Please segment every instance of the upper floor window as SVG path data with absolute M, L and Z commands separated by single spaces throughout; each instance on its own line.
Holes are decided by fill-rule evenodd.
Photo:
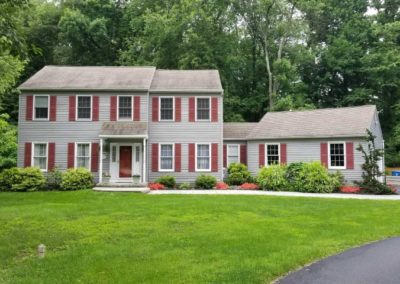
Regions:
M 173 168 L 174 152 L 173 154 L 174 150 L 173 144 L 160 144 L 160 164 L 159 162 L 160 167 L 160 171 L 173 171 L 174 167 Z
M 163 121 L 173 121 L 174 119 L 174 99 L 171 97 L 160 97 L 160 120 Z
M 196 149 L 196 170 L 199 171 L 210 171 L 210 167 L 211 163 L 210 164 L 211 157 L 210 144 L 197 144 Z
M 266 144 L 266 165 L 280 164 L 280 144 Z
M 49 96 L 45 95 L 36 95 L 38 96 L 34 96 L 34 118 L 41 120 L 39 119 L 47 120 L 49 117 Z
M 204 120 L 205 121 L 209 121 L 210 119 L 210 98 L 204 98 L 198 97 L 196 103 L 196 120 L 200 121 Z
M 334 143 L 329 143 L 329 168 L 336 169 L 344 169 L 345 167 L 345 143 L 343 142 L 332 142 Z
M 227 162 L 228 166 L 232 163 L 238 163 L 239 161 L 239 145 L 237 144 L 228 144 L 227 147 Z
M 86 168 L 90 170 L 90 143 L 78 143 L 77 142 L 76 147 L 75 167 L 79 168 L 81 167 Z
M 118 119 L 121 120 L 131 120 L 132 118 L 132 96 L 119 96 L 118 99 Z
M 90 96 L 77 96 L 77 119 L 87 120 L 91 120 L 92 99 L 92 97 Z
M 47 152 L 48 154 L 47 147 L 47 143 L 33 143 L 33 166 L 45 171 L 47 170 Z

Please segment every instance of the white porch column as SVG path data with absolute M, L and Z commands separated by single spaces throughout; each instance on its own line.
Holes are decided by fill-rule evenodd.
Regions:
M 146 142 L 146 138 L 144 138 L 143 141 L 143 160 L 142 158 L 143 162 L 142 169 L 143 175 L 142 173 L 143 179 L 143 183 L 146 183 L 147 182 L 146 171 L 146 159 L 147 155 L 146 144 L 147 144 Z
M 100 138 L 100 153 L 99 158 L 100 156 L 99 169 L 99 183 L 103 182 L 102 181 L 103 169 L 103 138 Z

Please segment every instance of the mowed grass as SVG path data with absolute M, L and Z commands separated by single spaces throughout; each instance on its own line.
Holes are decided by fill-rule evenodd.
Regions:
M 68 192 L 0 193 L 0 283 L 267 283 L 289 271 L 322 257 L 336 253 L 350 247 L 400 234 L 400 203 L 395 201 L 373 201 L 294 198 L 258 196 L 161 196 L 120 193 L 104 193 L 88 191 Z M 44 260 L 36 257 L 36 248 L 42 242 L 48 249 Z

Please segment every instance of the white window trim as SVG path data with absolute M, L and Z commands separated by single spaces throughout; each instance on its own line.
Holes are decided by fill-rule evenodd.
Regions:
M 158 161 L 159 172 L 174 172 L 175 170 L 175 144 L 173 143 L 159 143 L 159 148 L 158 150 L 159 154 Z M 172 169 L 162 169 L 161 166 L 161 146 L 163 145 L 172 145 Z
M 80 144 L 89 144 L 89 166 L 88 170 L 90 171 L 92 170 L 91 167 L 92 150 L 92 143 L 90 142 L 75 142 L 74 153 L 74 168 L 77 168 L 77 146 Z
M 46 168 L 44 169 L 39 169 L 43 172 L 47 172 L 48 170 L 48 165 L 49 147 L 48 142 L 32 142 L 31 145 L 31 164 L 34 168 L 34 158 L 35 144 L 46 144 L 46 164 L 45 162 Z
M 209 96 L 197 96 L 199 97 L 195 97 L 195 121 L 204 122 L 210 122 L 211 120 L 211 115 L 212 115 L 211 111 L 212 107 L 211 103 L 211 97 Z M 209 119 L 198 119 L 197 114 L 197 103 L 198 99 L 208 99 L 209 101 Z
M 75 116 L 76 121 L 92 121 L 93 113 L 93 96 L 91 95 L 77 95 L 75 99 L 76 100 L 75 105 Z M 90 97 L 91 103 L 90 117 L 89 119 L 85 118 L 78 118 L 78 98 L 80 97 Z
M 278 164 L 282 163 L 281 162 L 281 144 L 279 143 L 267 143 L 266 142 L 264 151 L 265 155 L 264 155 L 265 157 L 264 164 L 266 167 L 271 166 L 268 163 L 268 146 L 278 145 L 278 158 L 279 156 Z
M 212 159 L 212 155 L 211 150 L 212 152 L 211 143 L 195 143 L 195 171 L 198 172 L 210 172 L 211 170 Z M 198 169 L 197 165 L 198 165 L 197 161 L 198 157 L 198 145 L 208 145 L 209 147 L 209 168 L 207 169 Z
M 175 97 L 173 96 L 161 96 L 157 99 L 159 99 L 159 110 L 158 108 L 159 116 L 159 121 L 161 121 L 174 122 L 175 120 Z M 161 116 L 161 99 L 163 98 L 172 98 L 173 102 L 172 101 L 173 113 L 173 118 L 171 119 L 162 119 Z
M 50 111 L 50 96 L 48 95 L 40 95 L 38 94 L 33 96 L 33 120 L 40 121 L 49 121 Z M 48 105 L 47 118 L 36 118 L 36 109 L 35 104 L 36 98 L 37 96 L 42 97 L 47 97 L 48 99 Z
M 134 101 L 133 96 L 125 95 L 118 95 L 117 98 L 117 121 L 133 121 L 134 103 Z M 131 97 L 131 116 L 130 120 L 129 118 L 120 118 L 119 115 L 119 98 L 121 97 Z
M 328 169 L 346 169 L 347 167 L 347 163 L 346 146 L 346 142 L 344 141 L 329 141 L 328 144 Z M 343 144 L 344 156 L 344 166 L 331 166 L 331 156 L 330 152 L 331 144 Z
M 240 161 L 240 151 L 241 153 L 240 148 L 241 144 L 226 144 L 227 146 L 227 154 L 226 158 L 228 168 L 230 164 L 229 163 L 229 146 L 237 146 L 238 150 L 237 148 L 238 163 L 240 163 L 241 159 Z

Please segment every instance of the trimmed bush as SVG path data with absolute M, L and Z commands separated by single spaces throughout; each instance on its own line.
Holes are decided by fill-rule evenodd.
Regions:
M 28 191 L 37 191 L 43 189 L 46 181 L 44 176 L 40 169 L 31 167 L 25 168 L 13 168 L 4 170 L 0 175 L 0 191 L 17 191 L 21 192 Z
M 247 166 L 243 164 L 239 163 L 233 163 L 229 165 L 228 170 L 228 176 L 227 180 L 228 184 L 233 185 L 240 185 L 247 182 L 250 182 L 251 175 L 247 168 Z
M 339 176 L 334 174 L 329 174 L 328 170 L 319 162 L 313 162 L 309 163 L 303 163 L 302 167 L 299 169 L 295 178 L 292 182 L 291 188 L 296 191 L 303 192 L 326 193 L 334 192 L 334 189 L 340 186 Z
M 272 165 L 267 167 L 263 167 L 260 171 L 257 177 L 257 182 L 262 190 L 267 190 L 280 191 L 287 190 L 288 184 L 286 178 L 286 166 L 284 165 Z
M 46 186 L 47 190 L 60 190 L 61 186 L 62 178 L 62 172 L 56 168 L 48 172 L 48 173 L 46 177 Z
M 211 189 L 215 187 L 217 182 L 217 180 L 214 176 L 201 174 L 197 177 L 195 183 L 195 187 L 199 189 Z
M 12 188 L 13 184 L 17 184 L 20 183 L 21 177 L 19 168 L 14 167 L 14 168 L 7 169 L 3 170 L 0 174 L 0 191 L 12 191 Z
M 183 183 L 179 185 L 179 189 L 183 190 L 187 190 L 192 188 L 191 184 L 189 183 Z
M 174 176 L 166 175 L 164 176 L 162 176 L 155 180 L 157 181 L 154 182 L 162 184 L 166 187 L 169 188 L 175 188 L 176 184 L 176 181 Z
M 78 168 L 76 169 L 69 169 L 65 172 L 62 175 L 62 180 L 60 189 L 63 190 L 77 190 L 90 189 L 94 187 L 93 177 L 89 170 L 85 168 Z

